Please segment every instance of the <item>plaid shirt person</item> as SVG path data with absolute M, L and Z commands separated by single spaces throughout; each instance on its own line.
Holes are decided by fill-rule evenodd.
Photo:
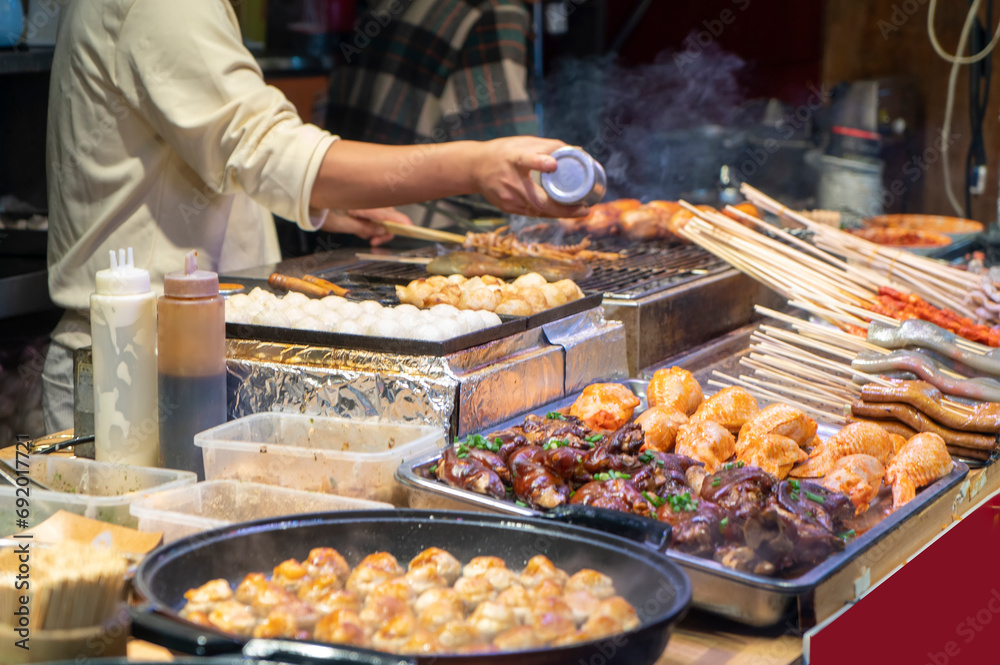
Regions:
M 538 134 L 539 130 L 527 82 L 531 19 L 522 0 L 376 0 L 370 13 L 362 18 L 353 34 L 340 45 L 343 61 L 332 74 L 326 126 L 345 139 L 391 144 L 452 141 L 465 139 L 484 140 L 513 135 Z

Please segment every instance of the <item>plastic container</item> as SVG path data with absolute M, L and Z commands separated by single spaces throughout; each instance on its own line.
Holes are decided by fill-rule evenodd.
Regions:
M 196 435 L 195 444 L 203 449 L 205 473 L 208 479 L 232 479 L 386 502 L 406 507 L 408 492 L 396 483 L 393 475 L 400 463 L 444 446 L 447 438 L 442 427 L 390 424 L 297 414 L 263 413 L 241 418 Z
M 103 463 L 83 459 L 49 456 L 29 456 L 29 477 L 53 489 L 48 491 L 31 490 L 28 523 L 27 527 L 17 525 L 15 487 L 0 484 L 0 534 L 11 534 L 37 525 L 59 510 L 63 510 L 90 518 L 134 528 L 138 522 L 129 512 L 129 505 L 158 491 L 193 485 L 196 481 L 195 475 L 190 472 Z
M 156 298 L 150 287 L 149 271 L 134 268 L 132 249 L 117 252 L 110 252 L 111 268 L 96 273 L 96 291 L 90 299 L 93 372 L 95 459 L 104 462 L 145 466 L 158 466 L 160 461 L 157 380 Z
M 394 508 L 390 504 L 362 499 L 289 489 L 268 485 L 228 480 L 200 482 L 194 486 L 158 492 L 131 505 L 129 512 L 138 519 L 138 530 L 149 532 L 162 532 L 165 544 L 192 534 L 237 523 L 266 518 L 317 512 L 331 512 L 349 510 L 376 510 Z
M 166 274 L 164 281 L 164 294 L 157 303 L 158 387 L 160 398 L 160 432 L 161 450 L 164 467 L 194 471 L 200 480 L 205 479 L 201 452 L 194 446 L 194 435 L 226 421 L 226 389 L 225 310 L 224 299 L 219 293 L 218 275 L 213 272 L 196 270 L 195 251 L 185 257 L 185 270 Z

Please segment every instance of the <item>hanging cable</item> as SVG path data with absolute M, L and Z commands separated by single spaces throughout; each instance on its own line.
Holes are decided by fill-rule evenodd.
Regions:
M 964 49 L 961 44 L 955 55 L 948 54 L 939 43 L 934 25 L 935 21 L 937 0 L 930 0 L 928 11 L 927 28 L 929 38 L 933 48 L 941 58 L 950 63 L 962 65 L 975 63 L 989 55 L 1000 41 L 1000 26 L 999 24 L 991 42 L 980 52 L 972 56 L 960 56 Z M 975 16 L 980 3 L 976 2 L 970 11 L 970 15 Z
M 966 157 L 965 172 L 966 177 L 965 200 L 965 216 L 971 219 L 973 186 L 978 183 L 979 168 L 985 168 L 988 163 L 983 132 L 983 126 L 986 116 L 990 92 L 990 84 L 992 72 L 992 53 L 983 59 L 969 66 L 969 106 L 970 126 L 972 134 Z M 982 49 L 989 36 L 988 30 L 992 22 L 994 0 L 985 0 L 985 24 L 977 19 L 970 37 L 970 50 L 977 51 Z
M 960 58 L 951 58 L 952 67 L 949 76 L 946 100 L 945 116 L 942 128 L 942 166 L 946 195 L 955 213 L 960 216 L 964 215 L 961 204 L 954 194 L 951 178 L 951 173 L 948 155 L 956 86 L 959 69 L 962 63 Z M 957 50 L 957 54 L 963 53 L 966 47 L 971 28 L 976 19 L 982 0 L 974 0 L 961 31 Z M 929 10 L 929 20 L 932 24 L 934 7 L 936 0 L 931 0 L 932 4 Z M 988 48 L 992 50 L 995 39 Z M 980 55 L 985 57 L 988 53 Z

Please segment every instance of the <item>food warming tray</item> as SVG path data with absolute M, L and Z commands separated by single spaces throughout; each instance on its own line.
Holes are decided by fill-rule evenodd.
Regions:
M 344 656 L 354 653 L 358 663 L 419 663 L 530 665 L 555 662 L 574 663 L 600 657 L 600 662 L 634 665 L 654 663 L 663 653 L 674 625 L 684 616 L 692 594 L 689 579 L 653 546 L 561 521 L 469 513 L 398 510 L 313 515 L 248 522 L 193 536 L 160 548 L 147 556 L 136 574 L 135 588 L 148 603 L 146 610 L 134 612 L 133 636 L 197 656 L 247 652 L 247 646 L 280 645 L 268 660 L 283 661 L 281 643 L 299 651 L 313 643 L 275 640 L 246 640 L 187 622 L 178 616 L 186 589 L 220 577 L 236 583 L 250 572 L 268 570 L 285 559 L 302 556 L 313 547 L 333 546 L 354 566 L 366 555 L 383 549 L 405 562 L 427 547 L 436 546 L 448 550 L 463 562 L 480 555 L 500 556 L 513 568 L 523 567 L 532 556 L 545 553 L 556 565 L 572 568 L 593 567 L 611 576 L 619 593 L 635 606 L 642 623 L 632 631 L 600 640 L 570 646 L 493 654 L 391 656 L 344 647 L 323 646 Z M 307 662 L 325 665 L 332 661 L 327 657 L 311 658 Z
M 963 463 L 957 462 L 949 475 L 919 491 L 915 499 L 848 544 L 844 550 L 831 556 L 804 574 L 793 578 L 768 577 L 732 570 L 712 560 L 670 550 L 665 553 L 689 575 L 693 588 L 693 606 L 756 627 L 772 626 L 784 620 L 793 621 L 796 613 L 799 628 L 812 625 L 826 617 L 815 615 L 816 590 L 852 561 L 873 554 L 882 555 L 886 540 L 896 537 L 900 529 L 936 499 L 963 480 L 970 468 Z M 410 490 L 410 506 L 428 507 L 445 505 L 525 517 L 541 516 L 543 512 L 447 485 L 432 478 L 428 470 L 439 461 L 443 452 L 438 451 L 404 463 L 397 470 L 396 479 Z M 531 412 L 540 415 L 570 407 L 576 396 L 571 396 Z M 645 408 L 645 388 L 647 381 L 633 380 L 622 381 L 643 401 L 637 411 Z M 497 432 L 521 424 L 524 415 L 489 429 Z M 829 436 L 836 430 L 820 424 L 820 435 Z

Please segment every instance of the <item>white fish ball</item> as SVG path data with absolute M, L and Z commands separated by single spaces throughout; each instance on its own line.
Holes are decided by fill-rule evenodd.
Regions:
M 460 312 L 456 307 L 446 304 L 439 304 L 430 308 L 429 312 L 438 317 L 453 318 L 457 317 Z
M 301 311 L 307 315 L 314 318 L 322 314 L 327 309 L 320 300 L 310 300 L 310 301 L 301 306 Z
M 311 299 L 302 293 L 294 292 L 288 292 L 282 299 L 283 303 L 287 304 L 303 305 Z
M 438 329 L 442 336 L 442 339 L 449 339 L 466 334 L 466 330 L 456 319 L 443 319 L 433 324 Z
M 371 324 L 366 330 L 367 334 L 378 337 L 391 338 L 400 339 L 406 331 L 406 326 L 390 317 L 381 317 Z
M 379 302 L 371 300 L 367 300 L 360 303 L 361 309 L 366 313 L 371 314 L 375 314 L 381 312 L 384 308 Z
M 274 294 L 259 287 L 255 287 L 248 295 L 249 298 L 259 303 L 264 303 L 269 302 L 275 299 Z
M 290 320 L 283 310 L 275 308 L 265 308 L 252 319 L 252 324 L 273 327 L 282 327 L 286 328 L 290 326 Z
M 248 308 L 232 308 L 226 307 L 226 320 L 228 323 L 243 324 L 251 324 L 256 313 Z
M 339 307 L 348 302 L 346 299 L 340 296 L 327 296 L 318 301 L 326 308 L 334 308 Z
M 502 322 L 499 316 L 493 312 L 487 311 L 478 311 L 477 314 L 481 320 L 482 324 L 481 328 L 487 328 L 501 325 Z
M 365 313 L 359 304 L 354 302 L 346 301 L 345 303 L 341 304 L 337 310 L 343 319 L 355 319 Z
M 322 326 L 321 322 L 315 318 L 308 316 L 304 316 L 291 324 L 293 328 L 303 330 L 320 330 Z
M 415 306 L 410 304 L 401 304 L 387 311 L 392 311 L 397 318 L 397 320 L 409 320 L 416 316 L 420 316 L 421 310 Z
M 482 327 L 482 321 L 477 312 L 469 310 L 465 311 L 461 311 L 455 320 L 463 329 L 465 333 L 472 332 L 477 330 Z
M 350 319 L 344 319 L 337 311 L 325 311 L 316 317 L 324 330 L 335 330 L 341 322 Z
M 289 307 L 284 310 L 285 315 L 287 316 L 290 323 L 294 325 L 298 321 L 304 318 L 307 318 L 307 314 L 299 308 L 293 307 Z
M 365 334 L 365 329 L 355 320 L 341 320 L 334 332 L 344 334 L 361 335 Z
M 440 341 L 445 339 L 443 332 L 436 325 L 424 324 L 411 330 L 410 338 L 415 339 L 429 341 Z

